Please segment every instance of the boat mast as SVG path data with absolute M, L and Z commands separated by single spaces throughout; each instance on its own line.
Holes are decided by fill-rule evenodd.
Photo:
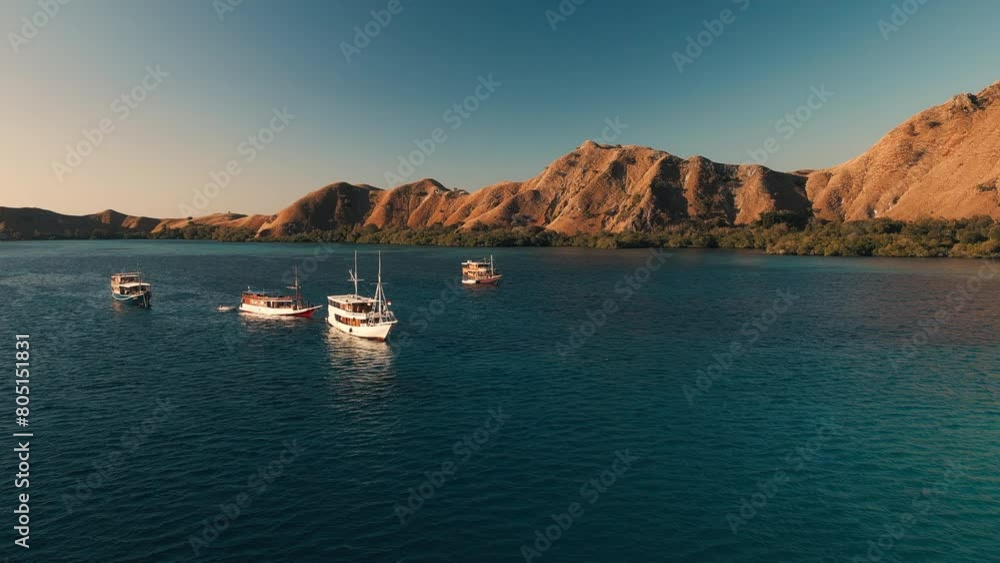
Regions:
M 357 251 L 355 251 L 354 256 L 354 269 L 350 271 L 350 277 L 354 284 L 355 296 L 359 295 L 358 290 L 358 286 L 357 263 Z
M 376 300 L 376 312 L 381 313 L 384 309 L 384 296 L 381 279 L 381 253 L 379 250 L 378 255 L 378 268 L 376 292 L 375 298 Z
M 294 279 L 295 285 L 294 284 L 296 304 L 301 301 L 300 287 L 299 280 L 297 273 L 297 266 L 293 266 Z

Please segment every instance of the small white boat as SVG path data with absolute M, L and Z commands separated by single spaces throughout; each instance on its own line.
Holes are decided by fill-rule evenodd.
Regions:
M 236 308 L 235 306 L 225 305 L 220 305 L 217 307 L 217 311 L 222 312 L 231 312 L 235 310 Z
M 488 261 L 485 257 L 481 261 L 470 260 L 462 263 L 462 284 L 467 285 L 497 285 L 503 276 L 496 271 L 492 254 Z
M 113 299 L 119 302 L 127 302 L 142 307 L 150 307 L 152 293 L 151 288 L 151 284 L 143 280 L 143 274 L 139 271 L 132 272 L 120 272 L 111 276 L 111 287 Z
M 312 305 L 302 298 L 296 268 L 295 273 L 295 284 L 287 287 L 295 290 L 294 295 L 284 295 L 276 292 L 256 291 L 249 288 L 243 292 L 239 310 L 243 312 L 269 316 L 288 317 L 298 317 L 311 318 L 315 311 L 321 308 L 321 305 Z
M 373 297 L 359 295 L 358 285 L 359 279 L 357 273 L 357 254 L 355 251 L 355 262 L 354 269 L 349 271 L 349 279 L 354 285 L 354 294 L 328 296 L 328 324 L 343 332 L 357 337 L 382 341 L 386 340 L 392 328 L 398 321 L 391 310 L 383 289 L 381 275 L 381 256 L 379 252 L 379 265 L 376 289 Z

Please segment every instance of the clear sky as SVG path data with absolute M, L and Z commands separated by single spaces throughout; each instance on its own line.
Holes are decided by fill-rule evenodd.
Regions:
M 164 0 L 9 0 L 0 4 L 2 134 L 0 138 L 0 206 L 41 206 L 65 213 L 89 213 L 107 208 L 153 216 L 181 216 L 183 204 L 199 212 L 274 213 L 308 191 L 338 180 L 389 187 L 385 176 L 438 127 L 444 133 L 406 179 L 436 178 L 447 186 L 472 190 L 505 179 L 527 179 L 586 139 L 601 140 L 609 119 L 625 124 L 614 143 L 649 145 L 684 157 L 699 154 L 720 162 L 743 162 L 771 136 L 779 143 L 766 165 L 781 170 L 823 167 L 855 157 L 902 120 L 961 91 L 977 91 L 1000 79 L 1000 14 L 994 1 L 894 0 L 818 1 L 715 0 L 693 1 L 562 0 L 564 18 L 559 15 L 561 0 L 501 1 L 402 0 L 386 26 L 373 21 L 372 10 L 387 10 L 392 1 Z M 834 92 L 789 138 L 783 116 L 809 101 L 811 86 Z M 232 161 L 239 170 L 216 196 L 200 201 L 195 195 Z M 679 70 L 673 54 L 686 51 L 689 37 L 702 33 L 703 48 Z M 913 11 L 897 29 L 880 29 L 879 20 L 892 23 L 893 5 Z M 478 92 L 473 111 L 452 108 Z M 706 31 L 725 9 L 732 11 L 724 23 Z M 66 146 L 81 147 L 86 156 L 69 156 Z M 52 17 L 43 12 L 48 2 L 59 7 Z M 295 118 L 271 119 L 286 108 Z M 367 25 L 374 37 L 355 37 Z M 273 125 L 252 144 L 242 144 Z M 493 87 L 478 87 L 492 75 Z M 353 45 L 348 62 L 343 45 Z

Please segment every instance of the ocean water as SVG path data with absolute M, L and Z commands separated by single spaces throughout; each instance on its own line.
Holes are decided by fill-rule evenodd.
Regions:
M 30 489 L 14 489 L 14 437 L 4 449 L 5 555 L 13 560 L 276 561 L 637 561 L 1000 561 L 1000 265 L 977 261 L 780 257 L 745 252 L 674 250 L 663 256 L 647 250 L 381 248 L 386 290 L 400 321 L 388 344 L 362 342 L 332 331 L 322 315 L 312 320 L 275 321 L 216 311 L 217 305 L 236 304 L 244 287 L 281 287 L 293 267 L 299 267 L 307 298 L 322 304 L 325 295 L 344 292 L 355 247 L 165 241 L 0 243 L 0 322 L 13 364 L 14 334 L 31 334 L 30 427 L 15 426 L 13 384 L 2 386 L 10 432 L 31 430 Z M 151 310 L 116 306 L 109 295 L 108 275 L 138 262 L 155 286 Z M 498 288 L 458 287 L 459 261 L 490 252 L 506 277 Z M 30 492 L 30 550 L 14 546 L 14 501 L 18 492 Z M 358 246 L 362 278 L 374 280 L 377 247 Z

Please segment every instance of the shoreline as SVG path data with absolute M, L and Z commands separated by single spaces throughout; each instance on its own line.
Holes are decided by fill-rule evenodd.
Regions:
M 341 226 L 334 230 L 306 229 L 287 235 L 275 235 L 250 228 L 214 226 L 190 223 L 181 228 L 167 228 L 153 232 L 112 227 L 83 230 L 35 230 L 31 236 L 8 227 L 0 230 L 0 242 L 15 242 L 19 240 L 211 240 L 219 242 L 344 243 L 477 248 L 488 247 L 585 247 L 602 249 L 647 248 L 681 249 L 685 248 L 758 250 L 771 255 L 917 257 L 1000 258 L 1000 220 L 985 216 L 956 219 L 925 219 L 902 221 L 884 218 L 854 221 L 829 221 L 802 214 L 771 212 L 750 224 L 732 225 L 723 216 L 707 221 L 682 221 L 633 231 L 566 234 L 536 226 L 494 227 L 478 224 L 470 228 L 437 224 L 426 228 L 358 226 Z
M 949 251 L 919 253 L 913 252 L 907 253 L 901 248 L 879 249 L 866 253 L 830 253 L 810 252 L 788 247 L 789 237 L 797 233 L 792 231 L 766 247 L 726 245 L 712 244 L 666 244 L 656 244 L 653 240 L 629 241 L 621 245 L 616 234 L 577 235 L 555 244 L 486 244 L 479 240 L 466 244 L 431 242 L 405 242 L 389 240 L 346 240 L 315 238 L 304 236 L 233 239 L 204 237 L 192 237 L 128 236 L 83 238 L 61 237 L 17 239 L 0 239 L 0 245 L 23 243 L 76 242 L 106 241 L 110 242 L 139 241 L 207 242 L 234 244 L 333 244 L 402 247 L 475 248 L 575 248 L 601 250 L 636 250 L 647 249 L 744 251 L 771 256 L 789 256 L 839 258 L 914 258 L 937 259 L 943 258 L 993 260 L 1000 258 L 1000 240 L 992 239 L 981 241 L 982 248 L 969 248 L 967 243 L 954 243 Z M 850 240 L 846 238 L 827 241 L 836 245 L 843 245 Z M 655 239 L 657 234 L 644 235 Z M 626 236 L 634 233 L 618 233 Z

